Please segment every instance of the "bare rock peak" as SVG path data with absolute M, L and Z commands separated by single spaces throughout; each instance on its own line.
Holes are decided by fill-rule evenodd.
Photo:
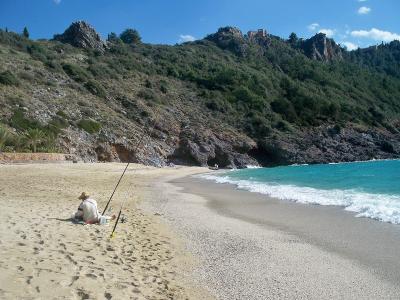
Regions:
M 322 61 L 326 61 L 339 60 L 343 58 L 342 51 L 339 45 L 336 44 L 334 40 L 329 38 L 323 33 L 319 33 L 304 42 L 302 46 L 304 52 L 309 58 Z
M 100 35 L 97 33 L 93 27 L 84 21 L 78 21 L 72 23 L 65 31 L 63 34 L 54 35 L 54 39 L 59 41 L 63 43 L 67 43 L 73 46 L 86 49 L 92 49 L 97 50 L 103 53 L 106 47 L 105 42 L 101 39 Z

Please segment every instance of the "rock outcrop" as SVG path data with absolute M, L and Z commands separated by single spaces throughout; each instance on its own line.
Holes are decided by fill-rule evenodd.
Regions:
M 266 139 L 258 151 L 262 154 L 257 157 L 256 153 L 251 153 L 264 165 L 289 164 L 311 164 L 320 163 L 349 162 L 358 160 L 362 161 L 376 159 L 391 159 L 399 157 L 400 153 L 400 138 L 399 134 L 393 135 L 386 131 L 373 129 L 361 129 L 356 127 L 350 126 L 343 128 L 336 126 L 322 126 L 315 128 L 311 128 L 300 133 L 296 136 L 282 136 L 278 139 Z
M 248 46 L 244 37 L 240 29 L 233 27 L 227 27 L 220 28 L 216 33 L 207 36 L 206 39 L 214 42 L 219 47 L 225 50 L 229 50 L 241 56 L 245 56 Z
M 339 60 L 343 58 L 342 51 L 339 45 L 336 44 L 333 39 L 329 39 L 324 33 L 319 33 L 311 38 L 306 40 L 302 43 L 300 47 L 304 51 L 305 55 L 312 59 L 322 61 L 326 61 Z
M 78 21 L 71 24 L 69 28 L 67 28 L 63 34 L 58 34 L 54 36 L 54 39 L 63 43 L 67 43 L 72 45 L 72 46 L 81 48 L 86 49 L 93 49 L 99 51 L 103 53 L 106 48 L 106 43 L 102 40 L 100 36 L 95 30 L 95 29 L 85 22 L 83 21 Z
M 209 130 L 195 130 L 190 129 L 182 131 L 182 132 L 179 138 L 179 142 L 173 154 L 168 157 L 168 161 L 178 164 L 205 166 L 213 166 L 217 163 L 219 167 L 226 168 L 244 168 L 248 165 L 258 165 L 258 162 L 247 153 L 252 149 L 257 147 L 256 143 L 249 138 L 236 136 L 219 136 Z
M 259 54 L 263 55 L 266 49 L 270 44 L 270 38 L 267 33 L 265 29 L 259 29 L 256 31 L 250 31 L 244 36 L 241 30 L 235 27 L 222 27 L 217 32 L 206 37 L 206 39 L 212 41 L 219 47 L 225 50 L 229 50 L 240 56 L 245 56 L 249 53 L 251 46 L 258 46 L 256 50 Z

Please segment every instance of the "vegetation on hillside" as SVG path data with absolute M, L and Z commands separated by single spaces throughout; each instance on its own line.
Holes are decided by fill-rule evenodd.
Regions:
M 108 50 L 103 54 L 96 51 L 79 49 L 54 41 L 34 41 L 29 39 L 28 30 L 21 35 L 0 30 L 0 45 L 4 45 L 3 51 L 13 51 L 29 56 L 32 61 L 43 64 L 48 72 L 67 75 L 75 83 L 68 85 L 79 92 L 87 92 L 98 98 L 100 102 L 115 101 L 125 107 L 127 117 L 137 122 L 149 115 L 147 110 L 140 110 L 140 103 L 124 95 L 117 87 L 126 88 L 121 82 L 134 78 L 141 80 L 146 79 L 141 89 L 135 96 L 151 107 L 168 107 L 168 90 L 178 82 L 193 92 L 192 99 L 209 115 L 224 122 L 258 141 L 262 141 L 266 137 L 324 124 L 336 124 L 340 127 L 347 123 L 384 128 L 397 133 L 397 124 L 400 114 L 400 42 L 394 42 L 369 49 L 347 52 L 343 60 L 325 63 L 309 59 L 295 47 L 299 39 L 293 33 L 288 41 L 273 36 L 270 44 L 261 55 L 257 49 L 258 45 L 249 45 L 249 55 L 242 57 L 227 49 L 221 49 L 212 41 L 204 40 L 172 46 L 140 43 L 140 36 L 136 30 L 127 29 L 119 36 L 113 33 L 108 36 Z M 3 139 L 2 148 L 19 149 L 34 151 L 51 147 L 58 134 L 67 126 L 75 126 L 91 134 L 97 134 L 101 128 L 101 120 L 82 119 L 71 120 L 59 113 L 47 126 L 24 117 L 24 112 L 17 109 L 8 117 L 1 120 L 6 126 L 15 130 L 11 138 Z M 27 81 L 35 82 L 46 79 L 35 78 L 2 65 L 0 69 L 0 86 L 18 86 Z M 26 138 L 25 146 L 15 140 Z M 74 59 L 82 54 L 85 59 Z

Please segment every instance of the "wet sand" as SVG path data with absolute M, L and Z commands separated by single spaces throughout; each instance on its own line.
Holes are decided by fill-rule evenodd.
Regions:
M 400 226 L 383 223 L 369 219 L 357 218 L 351 213 L 345 212 L 342 208 L 312 205 L 305 205 L 268 198 L 264 195 L 237 190 L 231 185 L 223 185 L 192 177 L 174 179 L 169 183 L 159 183 L 158 190 L 169 191 L 174 189 L 167 184 L 175 185 L 175 192 L 165 196 L 169 203 L 153 203 L 152 207 L 163 206 L 163 216 L 186 240 L 188 249 L 199 257 L 201 262 L 194 275 L 199 283 L 208 288 L 218 299 L 330 299 L 334 298 L 347 299 L 400 299 L 400 263 L 398 259 L 400 251 Z

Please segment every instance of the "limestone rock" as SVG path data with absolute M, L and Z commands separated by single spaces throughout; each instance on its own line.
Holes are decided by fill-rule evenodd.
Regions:
M 106 42 L 102 41 L 100 35 L 95 31 L 96 30 L 84 21 L 78 21 L 71 24 L 69 28 L 67 28 L 63 34 L 54 35 L 54 39 L 63 43 L 67 43 L 73 45 L 71 46 L 87 49 L 92 49 L 97 50 L 103 53 L 106 48 Z
M 335 43 L 333 39 L 328 39 L 325 33 L 319 33 L 307 40 L 305 40 L 301 46 L 306 56 L 312 59 L 322 61 L 326 61 L 339 60 L 343 58 L 342 49 Z

